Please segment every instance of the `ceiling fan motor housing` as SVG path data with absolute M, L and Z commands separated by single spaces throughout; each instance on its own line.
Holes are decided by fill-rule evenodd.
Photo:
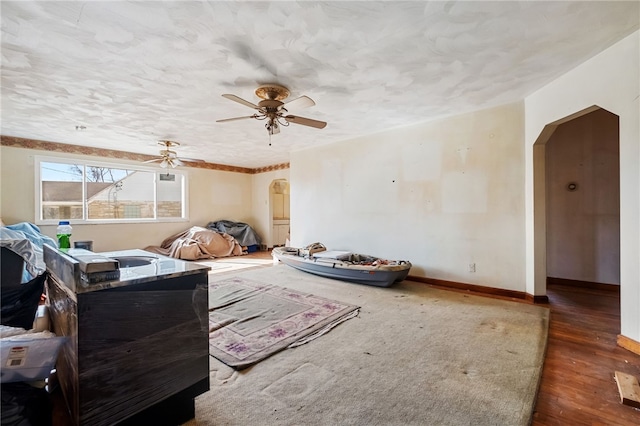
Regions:
M 285 87 L 280 85 L 274 84 L 266 84 L 258 87 L 255 91 L 256 96 L 262 99 L 267 100 L 272 100 L 281 101 L 285 99 L 290 95 L 290 91 Z

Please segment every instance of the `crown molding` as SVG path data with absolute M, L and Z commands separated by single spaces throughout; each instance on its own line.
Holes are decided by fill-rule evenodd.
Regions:
M 16 137 L 0 135 L 0 145 L 5 146 L 57 152 L 110 158 L 123 159 L 142 162 L 155 159 L 157 156 L 148 155 L 108 149 L 90 147 L 46 141 Z M 249 168 L 205 162 L 191 162 L 183 160 L 185 167 L 250 174 L 256 174 L 286 169 L 290 167 L 290 163 L 285 163 L 256 168 Z

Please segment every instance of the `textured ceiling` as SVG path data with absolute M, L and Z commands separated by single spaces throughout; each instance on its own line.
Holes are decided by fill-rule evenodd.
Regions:
M 1 1 L 2 38 L 2 135 L 13 136 L 157 155 L 157 140 L 167 138 L 181 142 L 178 155 L 223 164 L 253 168 L 287 162 L 292 151 L 468 111 L 518 101 L 639 28 L 639 2 L 593 2 L 589 1 L 411 2 L 223 2 L 21 1 Z M 217 124 L 216 119 L 250 115 L 255 111 L 220 96 L 227 92 L 257 104 L 254 88 L 263 83 L 278 83 L 291 89 L 290 99 L 305 95 L 315 100 L 316 106 L 289 113 L 329 122 L 323 130 L 292 124 L 273 137 L 271 147 L 264 122 L 251 119 Z

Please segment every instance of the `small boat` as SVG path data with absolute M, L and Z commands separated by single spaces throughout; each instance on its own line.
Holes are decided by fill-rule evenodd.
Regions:
M 273 257 L 287 265 L 303 271 L 322 276 L 356 283 L 381 287 L 387 287 L 406 278 L 412 265 L 409 261 L 399 260 L 392 261 L 379 258 L 374 256 L 352 253 L 348 251 L 326 250 L 325 246 L 320 243 L 314 243 L 304 248 L 282 247 L 275 247 L 272 251 Z

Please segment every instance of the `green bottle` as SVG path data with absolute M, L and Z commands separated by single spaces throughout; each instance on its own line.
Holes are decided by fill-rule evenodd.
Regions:
M 69 221 L 60 221 L 56 233 L 60 249 L 70 249 L 70 238 L 72 234 L 72 227 L 70 226 Z

